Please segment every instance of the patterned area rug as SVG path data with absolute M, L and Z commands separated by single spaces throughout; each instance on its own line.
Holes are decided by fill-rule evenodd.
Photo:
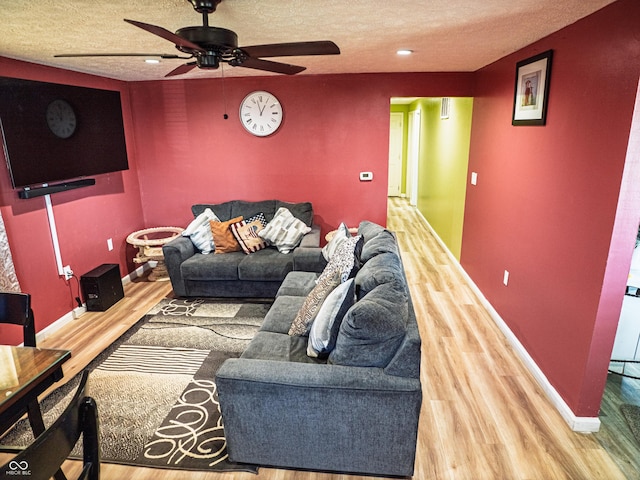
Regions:
M 640 443 L 640 406 L 628 404 L 622 404 L 620 408 L 636 440 Z
M 234 302 L 197 299 L 164 299 L 150 311 L 126 333 L 90 364 L 88 394 L 96 399 L 99 413 L 102 461 L 148 467 L 194 470 L 241 471 L 257 472 L 257 466 L 232 463 L 227 459 L 226 444 L 214 380 L 217 369 L 227 358 L 238 357 L 259 328 L 272 302 L 264 301 Z M 42 401 L 43 415 L 47 425 L 57 418 L 69 402 L 79 380 L 78 376 Z M 25 445 L 34 440 L 27 422 L 23 420 L 0 443 L 8 445 Z M 79 446 L 73 455 L 82 457 Z

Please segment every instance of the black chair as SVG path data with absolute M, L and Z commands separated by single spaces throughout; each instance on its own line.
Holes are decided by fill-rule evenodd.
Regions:
M 0 323 L 5 324 L 13 324 L 23 327 L 23 334 L 24 346 L 36 347 L 36 336 L 33 312 L 31 308 L 31 299 L 29 294 L 24 293 L 0 292 Z
M 78 479 L 87 480 L 99 480 L 100 469 L 99 428 L 96 402 L 90 397 L 85 396 L 86 385 L 89 373 L 85 371 L 82 375 L 79 387 L 70 403 L 58 419 L 29 445 L 16 456 L 0 468 L 0 478 L 22 478 L 27 475 L 30 480 L 48 480 L 55 475 L 57 479 L 61 474 L 60 467 L 71 452 L 82 434 L 83 441 L 83 470 Z
M 30 295 L 26 293 L 0 292 L 0 324 L 11 324 L 23 327 L 23 340 L 24 346 L 31 347 L 36 347 L 36 336 L 34 318 L 33 312 L 31 308 L 31 299 Z M 35 401 L 29 404 L 27 408 L 28 417 L 34 436 L 41 434 L 45 428 L 38 403 Z

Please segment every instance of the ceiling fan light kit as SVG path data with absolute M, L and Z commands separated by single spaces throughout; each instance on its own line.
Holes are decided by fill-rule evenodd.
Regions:
M 206 69 L 218 69 L 222 61 L 233 67 L 242 67 L 283 74 L 292 75 L 304 71 L 306 67 L 263 59 L 262 57 L 300 56 L 317 55 L 335 55 L 340 53 L 339 47 L 332 41 L 315 41 L 283 43 L 249 46 L 238 46 L 238 37 L 236 33 L 224 28 L 209 26 L 208 15 L 214 12 L 222 0 L 186 0 L 193 6 L 194 10 L 202 15 L 203 26 L 191 26 L 180 28 L 174 33 L 162 27 L 125 18 L 126 22 L 173 43 L 178 50 L 187 56 L 163 54 L 117 53 L 91 54 L 60 54 L 55 57 L 118 56 L 130 56 L 159 57 L 163 59 L 187 59 L 191 61 L 176 68 L 165 75 L 167 77 L 184 74 L 195 68 Z

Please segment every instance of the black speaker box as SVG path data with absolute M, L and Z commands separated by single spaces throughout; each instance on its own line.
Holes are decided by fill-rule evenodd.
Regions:
M 89 311 L 105 311 L 124 297 L 124 293 L 118 264 L 103 264 L 81 276 L 80 282 L 87 309 Z

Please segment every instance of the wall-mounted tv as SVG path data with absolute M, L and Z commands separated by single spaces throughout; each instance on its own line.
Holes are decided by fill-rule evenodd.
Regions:
M 128 165 L 120 93 L 116 91 L 105 90 L 11 78 L 0 77 L 0 128 L 3 140 L 4 151 L 12 183 L 14 188 L 29 187 L 128 169 Z

